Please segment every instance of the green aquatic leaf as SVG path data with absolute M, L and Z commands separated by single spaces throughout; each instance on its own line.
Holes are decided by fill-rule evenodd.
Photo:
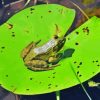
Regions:
M 100 29 L 100 18 L 98 18 L 94 16 L 95 17 L 93 17 L 86 22 L 77 29 L 67 36 L 66 47 L 65 45 L 64 49 L 70 49 L 68 48 L 74 49 L 74 53 L 73 53 L 71 58 L 66 59 L 66 65 L 68 60 L 69 60 L 69 63 L 67 64 L 71 64 L 68 66 L 71 67 L 72 71 L 74 68 L 74 72 L 75 72 L 77 76 L 76 79 L 77 77 L 79 78 L 81 82 L 83 82 L 91 78 L 97 74 L 100 73 L 100 55 L 99 57 L 100 52 L 99 48 L 100 34 L 99 35 Z M 75 86 L 75 81 L 77 85 L 77 82 L 74 78 L 73 81 Z M 63 61 L 62 62 L 63 64 Z
M 30 42 L 39 40 L 41 39 L 42 40 L 40 44 L 44 44 L 45 43 L 52 38 L 53 35 L 56 34 L 56 25 L 58 26 L 59 32 L 58 36 L 64 35 L 71 25 L 75 17 L 75 10 L 67 8 L 63 6 L 55 4 L 47 4 L 49 5 L 43 4 L 45 5 L 34 6 L 21 11 L 8 20 L 6 23 L 0 26 L 0 82 L 1 86 L 10 91 L 17 94 L 30 94 L 28 95 L 35 94 L 39 94 L 46 93 L 58 90 L 72 86 L 73 84 L 69 83 L 70 79 L 71 79 L 75 78 L 72 71 L 70 74 L 69 72 L 71 70 L 70 67 L 64 66 L 65 62 L 67 62 L 67 59 L 62 61 L 61 64 L 61 66 L 57 67 L 53 70 L 48 71 L 36 72 L 30 70 L 25 66 L 23 61 L 20 55 L 23 48 L 25 48 Z M 74 83 L 74 81 L 78 81 L 75 79 L 74 80 L 72 83 Z M 69 85 L 67 87 L 67 81 Z

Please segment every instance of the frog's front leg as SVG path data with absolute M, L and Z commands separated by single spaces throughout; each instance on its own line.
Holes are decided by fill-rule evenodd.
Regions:
M 33 60 L 25 62 L 25 64 L 27 67 L 28 68 L 34 71 L 41 71 L 52 70 L 55 66 L 54 65 L 50 66 L 49 65 L 46 61 L 42 60 Z
M 59 53 L 53 56 L 50 56 L 48 60 L 49 63 L 53 63 L 58 61 L 62 56 L 63 55 Z
M 30 52 L 31 48 L 35 48 L 36 46 L 41 40 L 40 40 L 36 42 L 33 42 L 33 41 L 23 49 L 21 53 L 21 57 L 24 59 L 29 52 Z

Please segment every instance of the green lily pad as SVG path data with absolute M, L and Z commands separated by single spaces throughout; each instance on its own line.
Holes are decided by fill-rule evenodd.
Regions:
M 61 63 L 61 66 L 56 67 L 54 70 L 38 72 L 35 72 L 28 69 L 27 68 L 24 64 L 24 63 L 20 55 L 23 48 L 25 48 L 30 42 L 39 40 L 41 39 L 42 40 L 40 44 L 46 43 L 49 39 L 50 40 L 53 35 L 56 34 L 56 25 L 58 26 L 59 30 L 59 36 L 64 35 L 71 25 L 75 17 L 75 11 L 72 9 L 67 8 L 63 6 L 54 4 L 47 4 L 49 5 L 43 4 L 45 5 L 34 6 L 21 11 L 8 20 L 6 23 L 0 26 L 0 82 L 1 86 L 10 91 L 17 94 L 30 94 L 28 95 L 35 94 L 39 94 L 46 93 L 58 90 L 69 87 L 75 85 L 68 82 L 68 81 L 72 81 L 72 83 L 74 83 L 72 79 L 75 78 L 73 74 L 73 72 L 69 73 L 70 69 L 71 71 L 70 67 L 67 68 L 68 62 L 67 65 L 65 65 L 64 65 L 67 61 L 67 59 L 65 59 L 59 63 Z M 69 84 L 67 87 L 67 81 L 68 83 Z M 78 81 L 76 80 L 74 79 L 74 81 Z M 67 45 L 66 43 L 65 48 Z
M 99 29 L 100 25 L 100 18 L 98 18 L 94 16 L 95 17 L 93 17 L 84 24 L 77 29 L 68 36 L 67 35 L 66 47 L 65 47 L 66 49 L 70 48 L 74 48 L 75 52 L 73 54 L 71 59 L 70 57 L 70 66 L 73 66 L 73 68 L 77 75 L 81 81 L 82 82 L 83 82 L 89 79 L 99 73 L 100 73 L 100 55 L 99 57 L 100 53 L 99 45 L 100 39 L 100 27 Z M 75 83 L 73 79 L 74 85 Z

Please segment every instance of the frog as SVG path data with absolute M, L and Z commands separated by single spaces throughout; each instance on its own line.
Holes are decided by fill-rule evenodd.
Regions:
M 35 42 L 31 41 L 33 42 L 31 42 L 22 50 L 21 55 L 22 58 L 24 62 L 25 66 L 27 66 L 28 69 L 35 71 L 42 71 L 51 70 L 60 65 L 56 63 L 59 62 L 59 58 L 60 60 L 62 56 L 61 52 L 60 54 L 59 52 L 63 47 L 66 41 L 66 37 L 65 35 L 61 36 L 58 35 L 59 31 L 60 32 L 59 28 L 57 24 L 55 24 L 56 28 L 56 29 L 55 33 L 51 39 L 42 45 L 40 45 L 38 44 L 42 41 L 40 40 L 39 40 Z
M 21 56 L 23 59 L 24 63 L 27 67 L 27 68 L 32 70 L 34 71 L 38 71 L 49 70 L 54 69 L 54 67 L 58 66 L 58 64 L 54 64 L 54 66 L 52 63 L 57 61 L 61 56 L 61 54 L 57 52 L 61 50 L 65 43 L 66 39 L 64 36 L 60 37 L 58 35 L 54 35 L 53 38 L 43 45 L 42 46 L 38 46 L 38 44 L 42 41 L 40 40 L 39 40 L 35 42 L 32 41 L 31 43 L 22 50 Z

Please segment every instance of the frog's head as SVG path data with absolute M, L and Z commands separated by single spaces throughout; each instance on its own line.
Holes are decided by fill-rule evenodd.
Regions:
M 56 44 L 53 49 L 55 51 L 53 52 L 58 52 L 60 50 L 62 50 L 60 49 L 64 46 L 66 39 L 64 36 L 59 37 L 58 35 L 55 35 L 54 38 L 56 40 Z

